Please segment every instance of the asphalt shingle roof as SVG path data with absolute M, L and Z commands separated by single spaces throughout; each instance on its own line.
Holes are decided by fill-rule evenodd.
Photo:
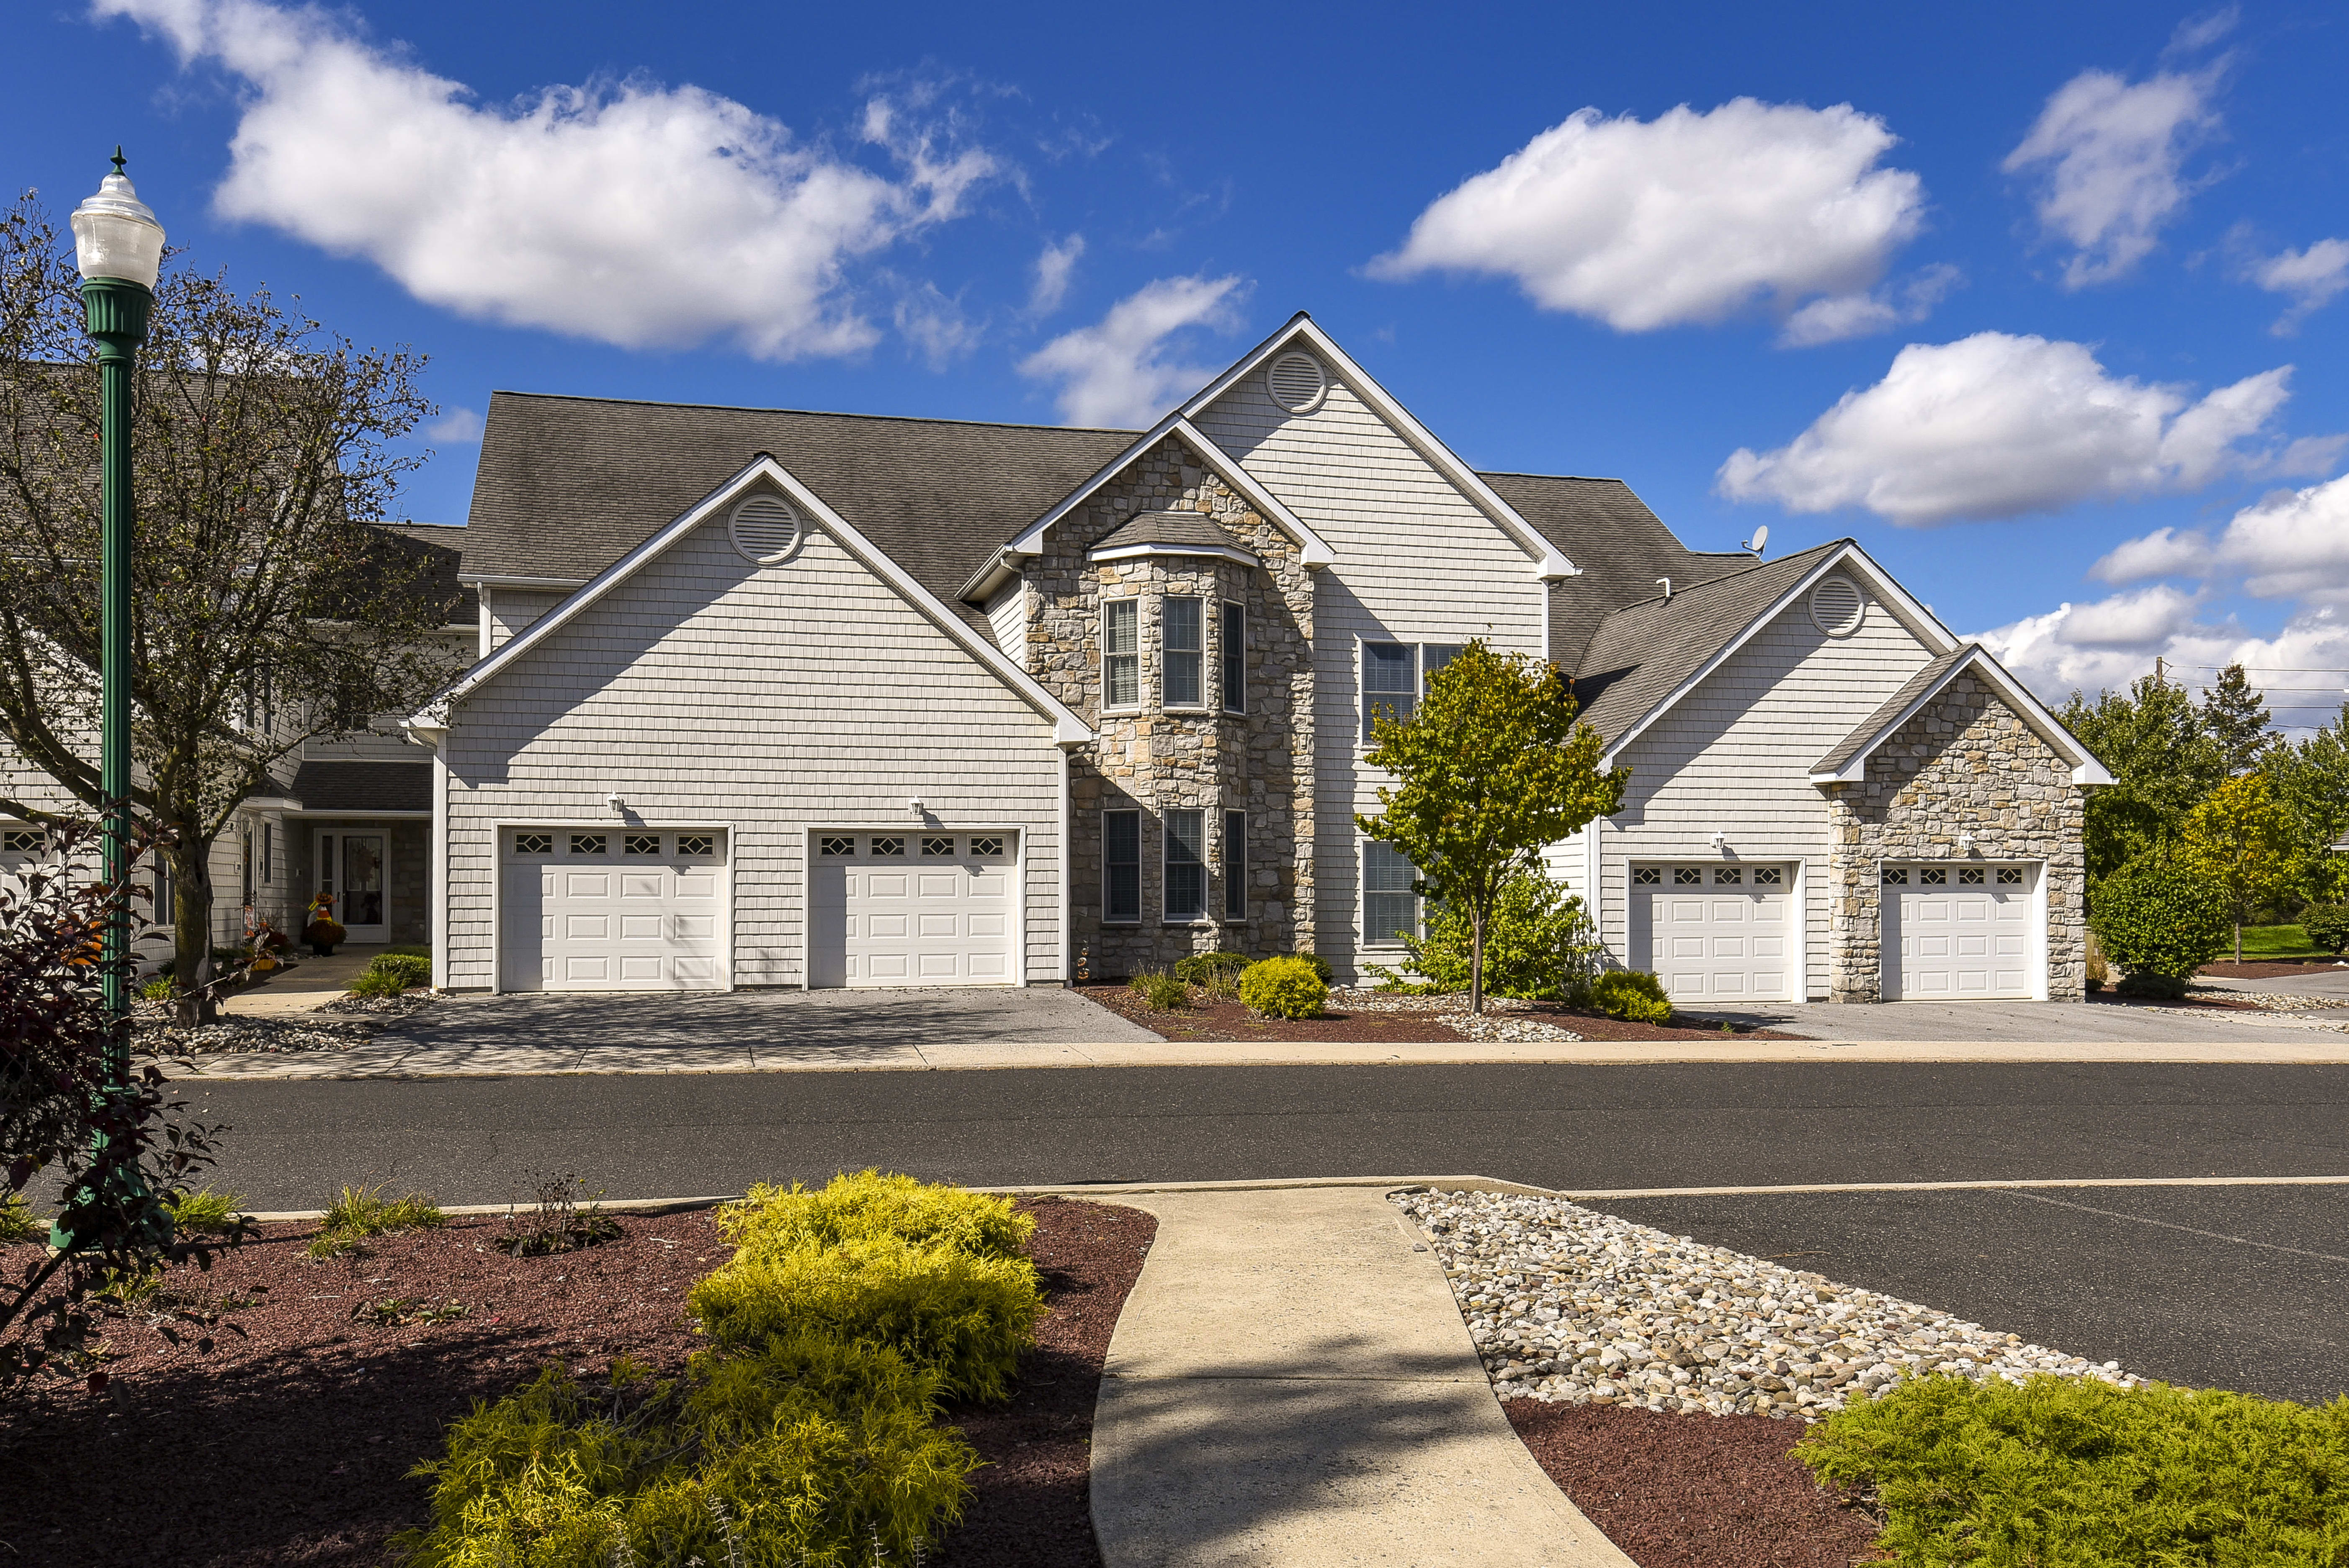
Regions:
M 1206 515 L 1195 511 L 1149 511 L 1134 515 L 1092 546 L 1094 552 L 1143 544 L 1233 551 L 1242 547 Z
M 1605 616 L 1590 638 L 1574 678 L 1585 717 L 1610 744 L 1687 680 L 1845 541 L 1837 541 L 1771 562 L 1749 562 L 1747 567 L 1682 590 L 1676 581 L 1670 599 L 1658 595 Z
M 419 811 L 431 810 L 429 762 L 397 762 L 383 760 L 308 760 L 298 766 L 288 792 L 302 801 L 305 811 L 326 811 L 359 814 L 379 811 Z
M 770 453 L 933 593 L 958 609 L 957 592 L 991 553 L 1130 445 L 1135 432 L 611 400 L 502 392 L 493 393 L 463 550 L 466 574 L 591 579 L 734 475 L 761 452 Z

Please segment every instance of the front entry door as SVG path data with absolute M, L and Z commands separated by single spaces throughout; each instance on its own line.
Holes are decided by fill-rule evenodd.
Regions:
M 335 918 L 345 926 L 348 942 L 356 944 L 388 943 L 389 932 L 386 865 L 388 839 L 381 831 L 326 831 L 319 834 L 319 892 L 333 898 Z

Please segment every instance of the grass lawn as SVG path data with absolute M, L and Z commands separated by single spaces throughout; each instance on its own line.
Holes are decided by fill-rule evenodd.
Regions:
M 2323 951 L 2311 944 L 2299 924 L 2245 926 L 2241 934 L 2244 958 L 2249 961 L 2257 959 L 2319 955 Z M 2232 959 L 2231 944 L 2224 956 Z

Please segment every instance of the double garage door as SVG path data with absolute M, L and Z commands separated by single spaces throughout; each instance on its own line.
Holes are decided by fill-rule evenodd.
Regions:
M 1674 1002 L 1688 1005 L 1797 999 L 1795 868 L 1786 865 L 1635 864 L 1631 869 L 1630 944 L 1633 966 L 1653 970 Z
M 727 835 L 720 830 L 507 829 L 501 831 L 501 988 L 508 991 L 719 990 L 729 988 L 731 944 Z M 812 984 L 818 986 L 999 985 L 1016 982 L 1016 835 L 1012 832 L 877 832 L 843 830 L 812 835 L 808 950 Z
M 1885 1000 L 2030 998 L 2039 994 L 2040 944 L 2035 892 L 2036 867 L 1952 864 L 1886 865 L 1881 871 L 1881 994 Z

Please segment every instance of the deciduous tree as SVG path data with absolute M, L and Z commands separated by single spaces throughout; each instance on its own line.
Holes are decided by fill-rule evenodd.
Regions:
M 1393 775 L 1397 783 L 1378 789 L 1381 814 L 1355 819 L 1364 835 L 1391 844 L 1418 870 L 1420 893 L 1464 910 L 1471 933 L 1470 1006 L 1483 1012 L 1485 942 L 1496 902 L 1511 877 L 1539 870 L 1541 851 L 1619 809 L 1629 770 L 1599 769 L 1601 739 L 1590 725 L 1577 723 L 1578 707 L 1568 681 L 1556 665 L 1520 655 L 1500 655 L 1480 640 L 1469 644 L 1433 677 L 1423 700 L 1407 719 L 1378 718 L 1367 762 Z
M 429 636 L 450 619 L 422 550 L 380 524 L 403 474 L 422 459 L 390 449 L 431 408 L 416 387 L 419 356 L 357 348 L 260 292 L 244 296 L 167 258 L 134 397 L 133 808 L 169 844 L 179 991 L 191 1013 L 208 1016 L 212 849 L 243 798 L 269 788 L 270 773 L 309 738 L 347 734 L 424 698 L 457 661 Z M 71 252 L 29 192 L 0 218 L 0 738 L 93 812 L 104 810 L 95 744 L 99 660 L 99 382 L 94 346 L 86 335 Z M 31 799 L 0 799 L 0 808 L 36 820 L 57 814 Z
M 2181 828 L 2186 816 L 2227 774 L 2223 756 L 2183 688 L 2149 675 L 2136 681 L 2126 694 L 2102 692 L 2092 705 L 2076 691 L 2059 717 L 2114 775 L 2115 785 L 2090 793 L 2085 811 L 2085 867 L 2092 885 Z
M 2224 894 L 2233 910 L 2235 960 L 2242 960 L 2241 929 L 2250 906 L 2278 895 L 2291 883 L 2295 858 L 2289 815 L 2272 798 L 2266 776 L 2252 772 L 2220 784 L 2187 819 L 2183 845 L 2188 862 Z

